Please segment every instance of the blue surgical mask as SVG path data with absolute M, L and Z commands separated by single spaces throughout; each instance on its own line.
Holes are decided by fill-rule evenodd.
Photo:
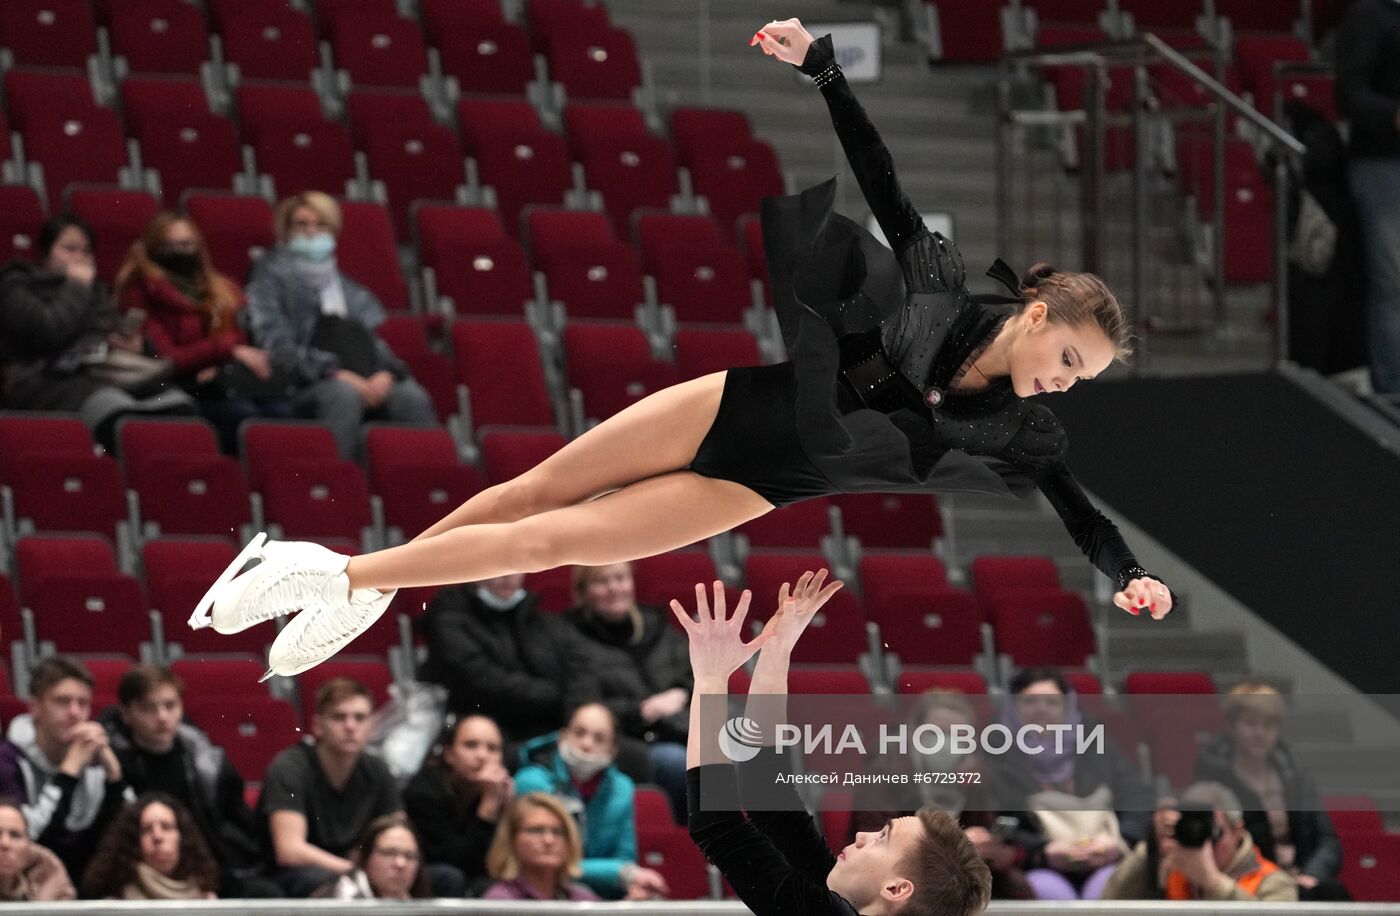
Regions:
M 512 609 L 525 599 L 527 593 L 525 589 L 521 588 L 511 595 L 503 598 L 484 587 L 479 586 L 476 591 L 477 596 L 482 603 L 494 610 L 504 612 Z
M 329 232 L 319 232 L 309 236 L 303 235 L 295 235 L 287 242 L 287 248 L 295 255 L 312 262 L 323 262 L 334 254 L 336 246 L 336 239 Z

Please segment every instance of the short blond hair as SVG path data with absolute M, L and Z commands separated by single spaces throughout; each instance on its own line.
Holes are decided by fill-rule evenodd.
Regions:
M 279 243 L 286 242 L 291 234 L 291 224 L 293 215 L 298 208 L 305 207 L 311 209 L 327 224 L 332 235 L 339 236 L 343 223 L 341 208 L 334 198 L 324 192 L 316 191 L 305 191 L 287 198 L 280 202 L 275 213 L 274 228 Z
M 544 809 L 555 815 L 563 827 L 568 853 L 558 878 L 561 885 L 581 875 L 582 843 L 575 820 L 554 796 L 543 792 L 532 792 L 514 798 L 501 817 L 494 837 L 486 856 L 486 868 L 489 875 L 496 880 L 507 881 L 517 880 L 521 873 L 520 864 L 514 849 L 514 840 L 523 819 L 526 807 Z
M 1286 704 L 1281 692 L 1273 683 L 1260 679 L 1248 679 L 1237 684 L 1230 689 L 1222 700 L 1223 713 L 1227 722 L 1233 725 L 1245 711 L 1254 711 L 1273 718 L 1281 722 L 1286 712 Z

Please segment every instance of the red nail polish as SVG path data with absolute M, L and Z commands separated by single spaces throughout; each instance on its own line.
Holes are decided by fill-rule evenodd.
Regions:
M 768 36 L 761 31 L 757 33 L 757 37 L 764 40 L 768 40 Z
M 1140 615 L 1140 610 L 1136 608 L 1131 608 L 1131 607 L 1127 610 L 1134 616 Z

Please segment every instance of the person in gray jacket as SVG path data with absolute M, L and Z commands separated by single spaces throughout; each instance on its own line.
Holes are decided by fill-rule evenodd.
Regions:
M 342 228 L 341 208 L 330 195 L 309 190 L 280 202 L 274 222 L 278 246 L 255 264 L 246 289 L 251 335 L 255 345 L 267 351 L 274 366 L 296 374 L 304 386 L 293 399 L 299 414 L 325 422 L 333 429 L 342 458 L 356 458 L 361 424 L 367 419 L 424 424 L 437 423 L 430 396 L 411 376 L 406 365 L 374 331 L 385 319 L 383 306 L 371 291 L 343 274 L 335 258 L 336 239 Z

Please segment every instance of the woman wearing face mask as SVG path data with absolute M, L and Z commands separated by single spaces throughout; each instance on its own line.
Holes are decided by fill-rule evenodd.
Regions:
M 403 792 L 404 808 L 420 835 L 426 862 L 453 866 L 463 871 L 469 889 L 486 878 L 486 856 L 502 813 L 516 793 L 514 781 L 504 765 L 502 733 L 496 723 L 487 715 L 469 714 L 447 724 L 433 753 Z
M 377 818 L 368 825 L 363 836 L 351 854 L 354 869 L 312 894 L 312 898 L 329 898 L 341 900 L 382 899 L 400 901 L 432 897 L 429 879 L 422 865 L 421 845 L 411 823 L 402 811 Z
M 373 331 L 384 321 L 384 308 L 372 292 L 343 273 L 335 257 L 336 238 L 342 227 L 341 211 L 333 197 L 309 190 L 280 202 L 274 219 L 278 246 L 255 264 L 247 288 L 252 340 L 268 352 L 273 366 L 297 375 L 300 388 L 294 400 L 298 413 L 330 424 L 343 457 L 357 456 L 360 424 L 367 418 L 425 424 L 437 422 L 429 394 L 411 378 L 407 367 Z
M 488 871 L 496 881 L 483 895 L 483 899 L 558 901 L 596 901 L 600 898 L 586 885 L 573 880 L 581 873 L 582 842 L 574 819 L 559 801 L 549 794 L 534 792 L 516 797 L 508 807 L 498 829 L 487 858 Z
M 617 723 L 612 711 L 598 702 L 578 707 L 562 731 L 528 742 L 520 753 L 526 764 L 516 773 L 516 787 L 521 793 L 544 792 L 556 796 L 579 820 L 583 837 L 582 881 L 602 896 L 615 899 L 642 900 L 663 897 L 669 889 L 660 873 L 637 865 L 633 781 L 613 765 L 618 749 Z
M 637 781 L 658 783 L 667 791 L 678 820 L 685 812 L 685 744 L 688 732 L 689 692 L 693 685 L 685 639 L 666 618 L 666 610 L 637 604 L 632 563 L 619 563 L 601 567 L 575 566 L 571 578 L 575 606 L 564 615 L 584 639 L 598 679 L 601 700 L 620 722 L 622 740 L 619 766 Z
M 204 413 L 217 425 L 225 451 L 236 451 L 236 429 L 243 419 L 261 416 L 291 416 L 284 374 L 280 391 L 267 351 L 250 346 L 240 320 L 244 294 L 232 280 L 216 271 L 203 235 L 190 217 L 167 211 L 157 215 L 131 249 L 117 275 L 115 291 L 123 314 L 145 316 L 144 332 L 157 354 L 173 361 L 177 380 L 197 398 Z
M 12 802 L 0 800 L 0 902 L 72 900 L 76 898 L 75 889 L 62 863 L 53 852 L 29 839 L 27 821 L 20 807 Z
M 137 900 L 183 899 L 213 899 L 220 880 L 218 866 L 186 807 L 171 796 L 157 792 L 148 792 L 124 809 L 106 833 L 86 871 L 84 883 L 85 897 Z

